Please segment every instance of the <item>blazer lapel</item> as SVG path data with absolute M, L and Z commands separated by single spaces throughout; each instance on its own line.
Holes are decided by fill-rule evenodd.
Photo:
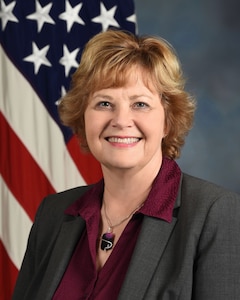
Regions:
M 118 300 L 139 300 L 143 299 L 147 288 L 150 282 L 155 269 L 162 255 L 171 233 L 175 225 L 177 219 L 173 218 L 172 222 L 168 223 L 162 220 L 149 217 L 145 216 L 143 222 L 142 227 L 133 255 L 131 262 L 122 287 L 119 295 Z
M 52 299 L 55 291 L 63 275 L 71 257 L 76 245 L 85 226 L 85 223 L 83 219 L 77 216 L 73 221 L 70 221 L 63 223 L 58 237 L 55 244 L 51 257 L 49 264 L 46 271 L 38 294 L 36 300 L 48 299 Z

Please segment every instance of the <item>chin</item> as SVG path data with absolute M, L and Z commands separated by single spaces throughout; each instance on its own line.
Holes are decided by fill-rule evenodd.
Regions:
M 112 163 L 108 162 L 103 163 L 104 166 L 109 169 L 124 170 L 129 170 L 134 168 L 135 166 L 136 168 L 136 164 L 135 164 L 128 162 L 129 163 L 125 162 L 121 162 L 117 161 L 119 162 L 110 162 Z

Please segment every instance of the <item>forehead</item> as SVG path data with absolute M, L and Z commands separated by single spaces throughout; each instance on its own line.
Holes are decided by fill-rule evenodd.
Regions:
M 92 92 L 93 93 L 103 89 L 116 88 L 123 87 L 127 87 L 131 85 L 135 85 L 144 86 L 149 90 L 154 93 L 158 92 L 157 86 L 155 83 L 156 81 L 154 77 L 150 72 L 150 71 L 138 65 L 134 65 L 122 70 L 115 70 L 109 71 L 104 77 L 104 73 L 101 82 L 98 83 L 100 84 L 96 84 Z
M 93 92 L 89 100 L 96 100 L 103 99 L 107 101 L 110 100 L 123 99 L 132 101 L 138 99 L 155 99 L 160 100 L 161 96 L 151 81 L 145 80 L 144 71 L 137 69 L 129 73 L 125 85 L 121 86 L 112 86 L 105 88 L 101 88 Z

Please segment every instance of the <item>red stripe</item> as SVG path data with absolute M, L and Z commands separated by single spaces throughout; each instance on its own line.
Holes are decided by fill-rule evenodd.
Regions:
M 16 280 L 18 274 L 18 270 L 17 269 L 13 264 L 8 255 L 1 241 L 0 242 L 0 292 L 0 299 L 3 300 L 7 300 L 11 299 Z
M 1 142 L 0 163 L 0 172 L 2 175 L 4 180 L 14 196 L 25 210 L 31 219 L 33 220 L 38 206 L 44 196 L 50 193 L 54 193 L 55 191 L 51 184 L 45 175 L 24 145 L 9 125 L 7 121 L 0 112 L 0 138 Z
M 88 154 L 83 154 L 80 149 L 79 143 L 75 135 L 70 140 L 67 145 L 68 150 L 73 159 L 85 182 L 89 184 L 97 182 L 102 176 L 100 165 L 92 155 Z

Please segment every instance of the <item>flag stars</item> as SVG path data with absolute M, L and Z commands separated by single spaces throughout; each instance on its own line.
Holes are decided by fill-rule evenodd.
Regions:
M 55 24 L 54 20 L 53 20 L 49 14 L 52 6 L 52 3 L 47 4 L 46 6 L 42 7 L 40 3 L 36 0 L 36 12 L 27 16 L 26 18 L 32 20 L 36 20 L 38 29 L 38 32 L 40 32 L 44 24 L 44 23 Z
M 67 77 L 69 74 L 71 68 L 77 68 L 78 66 L 78 62 L 76 61 L 76 57 L 79 51 L 79 48 L 75 49 L 74 51 L 70 52 L 69 51 L 66 45 L 63 45 L 63 55 L 59 62 L 64 66 L 65 70 L 65 76 Z
M 61 86 L 61 95 L 62 97 L 66 95 L 66 90 L 64 86 Z
M 56 102 L 55 100 L 55 104 L 56 106 L 60 105 L 60 104 L 62 100 L 62 96 L 63 98 L 66 94 L 66 90 L 64 86 L 61 86 L 61 98 L 59 98 Z
M 137 23 L 137 19 L 136 14 L 133 14 L 125 19 L 129 22 L 131 22 L 135 24 L 135 28 L 136 34 L 138 32 Z
M 92 19 L 92 22 L 99 23 L 103 24 L 102 25 L 102 30 L 105 31 L 107 30 L 109 26 L 118 27 L 120 27 L 118 23 L 114 17 L 117 7 L 118 6 L 114 6 L 109 10 L 107 10 L 102 2 L 100 4 L 100 15 Z
M 6 5 L 3 0 L 0 1 L 1 5 L 0 18 L 2 22 L 2 30 L 4 30 L 6 26 L 9 21 L 18 23 L 18 20 L 13 13 L 13 10 L 16 4 L 16 1 L 14 1 Z
M 34 71 L 35 75 L 37 74 L 41 65 L 45 65 L 51 67 L 51 63 L 49 61 L 46 57 L 48 51 L 50 46 L 48 45 L 41 49 L 40 50 L 34 42 L 32 44 L 32 49 L 33 53 L 23 59 L 24 61 L 31 62 L 34 64 Z
M 82 7 L 83 3 L 81 3 L 77 5 L 74 7 L 71 6 L 68 0 L 66 2 L 65 8 L 65 12 L 59 15 L 59 18 L 65 21 L 66 21 L 67 25 L 67 30 L 69 33 L 74 23 L 79 23 L 77 24 L 85 25 L 84 21 L 79 17 L 79 13 Z
M 126 21 L 127 20 L 128 21 L 136 24 L 137 20 L 136 19 L 136 14 L 132 14 L 131 16 L 127 17 Z

